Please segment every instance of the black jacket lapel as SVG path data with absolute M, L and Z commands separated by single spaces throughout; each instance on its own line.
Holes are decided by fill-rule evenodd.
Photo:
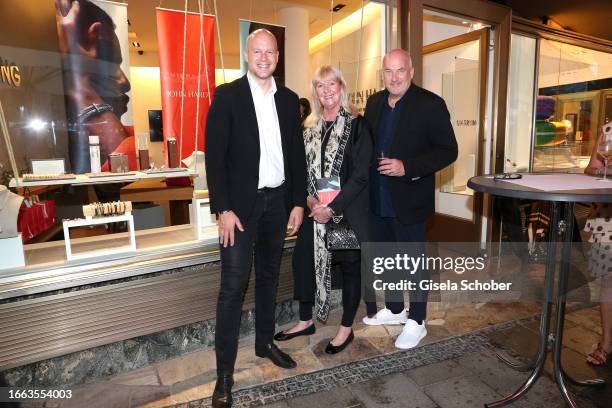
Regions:
M 373 119 L 371 125 L 372 132 L 376 141 L 378 135 L 378 131 L 381 111 L 382 109 L 382 105 L 387 99 L 388 95 L 388 91 L 384 90 L 384 91 L 380 93 L 378 98 L 373 101 L 373 105 L 372 109 L 373 113 Z
M 400 113 L 400 117 L 396 124 L 396 128 L 393 130 L 394 138 L 397 139 L 401 130 L 405 128 L 407 124 L 406 121 L 408 121 L 413 117 L 409 113 L 409 109 L 414 109 L 413 101 L 415 96 L 417 92 L 417 87 L 415 84 L 411 84 L 406 93 L 403 97 L 402 106 L 402 110 Z

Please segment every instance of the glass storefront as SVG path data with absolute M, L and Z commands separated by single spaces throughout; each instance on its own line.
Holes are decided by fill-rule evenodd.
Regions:
M 215 219 L 206 210 L 206 191 L 203 156 L 191 153 L 203 150 L 205 115 L 216 86 L 243 76 L 240 45 L 249 31 L 263 26 L 280 33 L 283 78 L 276 78 L 301 96 L 310 99 L 310 80 L 314 71 L 323 63 L 339 66 L 346 78 L 351 100 L 362 113 L 368 96 L 381 89 L 380 64 L 385 51 L 398 45 L 397 7 L 393 1 L 350 1 L 331 13 L 326 4 L 313 4 L 299 0 L 285 2 L 280 6 L 269 0 L 254 3 L 218 2 L 189 2 L 164 1 L 160 9 L 154 4 L 140 2 L 114 3 L 102 0 L 82 1 L 81 9 L 113 21 L 107 34 L 109 41 L 79 55 L 64 41 L 70 27 L 57 15 L 52 1 L 37 9 L 30 0 L 0 17 L 0 56 L 1 66 L 0 99 L 6 121 L 0 151 L 1 183 L 26 198 L 25 220 L 19 227 L 23 237 L 26 270 L 90 262 L 71 260 L 64 245 L 69 235 L 72 257 L 94 251 L 125 247 L 133 227 L 138 255 L 159 253 L 216 243 Z M 120 201 L 132 203 L 133 224 L 123 221 L 96 224 L 73 222 L 65 229 L 63 220 L 85 220 L 83 205 Z M 100 111 L 99 128 L 83 128 L 81 121 L 98 115 L 77 104 L 89 88 L 95 90 L 97 97 L 86 103 Z M 18 21 L 37 21 L 29 36 L 10 35 Z M 160 12 L 167 14 L 173 29 L 164 31 Z M 193 227 L 194 219 L 204 220 L 209 227 L 196 231 Z M 100 170 L 92 168 L 92 151 L 100 158 Z M 205 41 L 197 42 L 200 23 L 205 27 Z M 87 39 L 77 38 L 83 51 Z M 75 62 L 84 63 L 83 67 L 66 66 Z M 185 24 L 187 41 L 181 40 Z M 69 76 L 80 71 L 81 77 Z M 102 259 L 91 257 L 91 263 Z
M 602 126 L 612 120 L 612 54 L 548 39 L 538 39 L 516 33 L 512 35 L 505 163 L 505 171 L 564 172 L 582 172 L 588 163 L 595 142 Z
M 75 58 L 65 49 L 56 15 L 52 2 L 37 8 L 29 0 L 0 16 L 0 100 L 6 120 L 1 128 L 0 169 L 2 183 L 27 199 L 27 220 L 20 229 L 24 237 L 26 265 L 58 265 L 65 262 L 63 219 L 83 218 L 83 205 L 99 202 L 131 201 L 138 250 L 156 251 L 160 248 L 193 247 L 214 241 L 214 217 L 207 213 L 203 156 L 191 153 L 203 150 L 205 114 L 216 86 L 241 76 L 240 26 L 268 25 L 284 32 L 284 82 L 302 97 L 309 98 L 309 82 L 314 71 L 322 64 L 338 65 L 345 75 L 351 100 L 361 112 L 369 96 L 382 88 L 380 69 L 383 53 L 399 44 L 397 1 L 350 1 L 335 13 L 300 0 L 285 2 L 282 7 L 270 0 L 235 7 L 236 2 L 219 2 L 216 11 L 208 1 L 201 10 L 190 2 L 187 16 L 197 22 L 206 18 L 209 40 L 202 45 L 165 38 L 174 52 L 164 64 L 173 66 L 169 72 L 179 87 L 169 92 L 165 83 L 159 21 L 154 5 L 139 2 L 115 3 L 98 0 L 84 2 L 98 4 L 115 24 L 108 43 L 98 46 L 98 67 L 78 78 L 67 76 L 77 68 L 65 66 L 74 60 L 86 61 L 85 69 L 92 69 L 86 54 Z M 586 164 L 601 125 L 612 119 L 612 60 L 609 53 L 514 32 L 511 39 L 504 166 L 504 171 L 580 171 Z M 467 179 L 486 170 L 494 138 L 492 59 L 495 24 L 426 8 L 423 13 L 421 85 L 445 98 L 459 145 L 459 160 L 437 175 L 437 213 L 473 222 L 476 206 L 472 191 L 466 187 Z M 124 222 L 70 227 L 70 237 L 78 247 L 110 246 L 116 234 L 123 239 L 130 233 L 130 226 Z M 78 119 L 93 117 L 99 112 L 106 118 L 98 130 L 79 128 Z M 180 16 L 179 28 L 186 20 L 183 2 L 165 1 L 162 6 Z M 196 99 L 201 105 L 193 104 L 168 133 L 169 112 L 179 112 Z M 38 22 L 27 37 L 12 35 L 23 21 Z M 82 107 L 74 108 L 87 88 L 100 94 Z M 207 219 L 211 229 L 194 233 L 192 225 L 194 219 Z M 95 175 L 90 164 L 93 153 L 100 155 L 102 171 Z M 14 178 L 35 172 L 35 183 Z M 89 80 L 81 92 L 70 86 Z M 184 55 L 190 56 L 184 61 L 194 70 L 182 72 Z M 163 108 L 167 96 L 174 100 L 171 108 Z M 487 33 L 486 39 L 469 37 L 479 32 Z M 190 167 L 186 174 L 173 171 Z

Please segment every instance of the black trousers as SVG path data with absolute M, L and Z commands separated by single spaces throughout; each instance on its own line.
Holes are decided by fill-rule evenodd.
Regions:
M 341 325 L 345 327 L 351 327 L 354 321 L 361 297 L 361 269 L 360 251 L 340 251 L 338 252 L 346 252 L 339 255 L 343 258 L 337 261 L 333 261 L 334 265 L 338 265 L 342 272 L 342 299 L 343 311 Z M 300 300 L 299 307 L 299 312 L 300 320 L 305 321 L 312 319 L 314 302 L 313 300 Z M 332 255 L 332 260 L 336 254 L 336 253 Z
M 416 254 L 425 252 L 425 222 L 414 224 L 403 224 L 396 218 L 380 217 L 372 214 L 371 221 L 372 242 L 390 242 L 423 243 L 419 248 Z M 409 293 L 410 301 L 409 318 L 417 321 L 426 319 L 426 314 L 428 291 L 418 289 Z M 401 312 L 405 307 L 403 302 L 393 301 L 386 296 L 386 308 L 395 313 Z M 366 302 L 366 309 L 368 315 L 376 313 L 377 307 L 375 302 Z M 429 272 L 425 269 L 420 269 L 417 273 L 418 279 L 429 279 Z
M 273 341 L 275 325 L 275 306 L 279 269 L 288 217 L 285 207 L 283 186 L 277 188 L 258 190 L 254 208 L 250 216 L 245 220 L 241 220 L 245 232 L 235 231 L 234 246 L 220 247 L 221 257 L 221 280 L 216 315 L 215 347 L 217 364 L 218 375 L 233 373 L 237 352 L 241 313 L 244 296 L 248 284 L 254 246 L 255 258 L 255 286 L 256 345 L 264 345 Z

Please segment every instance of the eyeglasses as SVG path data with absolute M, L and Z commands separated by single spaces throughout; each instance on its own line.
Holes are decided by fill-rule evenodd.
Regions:
M 501 173 L 503 174 L 498 174 L 493 176 L 493 179 L 496 180 L 521 179 L 522 177 L 523 176 L 519 173 Z

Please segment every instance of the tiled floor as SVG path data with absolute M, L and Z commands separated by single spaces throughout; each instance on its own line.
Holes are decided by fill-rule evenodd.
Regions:
M 318 406 L 347 408 L 352 407 L 476 407 L 500 398 L 516 389 L 528 375 L 504 366 L 494 355 L 494 347 L 502 347 L 528 359 L 536 351 L 539 305 L 530 303 L 488 303 L 450 307 L 446 310 L 429 311 L 428 335 L 416 349 L 400 353 L 393 347 L 393 339 L 402 328 L 391 326 L 368 327 L 359 322 L 354 325 L 356 339 L 344 352 L 331 356 L 324 353 L 324 347 L 335 332 L 340 316 L 336 311 L 327 325 L 317 324 L 317 332 L 314 336 L 297 338 L 280 345 L 298 361 L 298 367 L 291 370 L 280 369 L 267 360 L 254 357 L 252 337 L 241 342 L 235 373 L 235 406 L 307 407 Z M 209 406 L 215 379 L 214 350 L 210 349 L 184 356 L 95 383 L 74 388 L 74 398 L 66 402 L 46 402 L 46 407 L 119 407 L 123 408 L 194 407 Z M 567 313 L 563 359 L 568 372 L 576 377 L 593 378 L 598 374 L 612 380 L 610 369 L 595 370 L 584 363 L 584 356 L 596 341 L 599 328 L 598 310 L 596 306 Z M 545 375 L 536 384 L 526 397 L 511 406 L 524 407 L 562 407 L 563 403 L 555 384 Z M 609 387 L 602 389 L 577 389 L 580 407 L 605 406 L 604 401 L 612 401 L 612 394 Z

